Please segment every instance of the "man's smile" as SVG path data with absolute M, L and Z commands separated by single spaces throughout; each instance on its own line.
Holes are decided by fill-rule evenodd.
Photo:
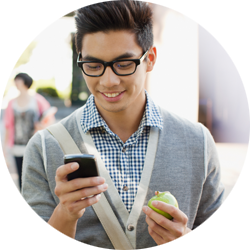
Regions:
M 125 90 L 121 91 L 116 91 L 118 90 L 114 91 L 101 91 L 99 92 L 107 97 L 112 98 L 110 97 L 115 97 L 119 95 L 124 92 L 125 92 Z
M 110 97 L 114 97 L 118 96 L 121 92 L 116 92 L 118 93 L 103 93 L 105 96 Z
M 126 91 L 116 91 L 112 92 L 100 92 L 104 98 L 105 100 L 112 101 L 112 102 L 119 101 L 122 97 L 125 92 Z

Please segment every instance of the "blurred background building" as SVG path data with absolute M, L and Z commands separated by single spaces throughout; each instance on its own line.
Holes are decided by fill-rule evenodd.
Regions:
M 228 195 L 236 181 L 243 165 L 247 151 L 249 136 L 249 112 L 247 99 L 243 84 L 235 66 L 226 52 L 216 40 L 204 29 L 196 23 L 177 12 L 159 5 L 150 4 L 154 14 L 154 29 L 155 43 L 158 53 L 157 62 L 153 71 L 149 73 L 145 87 L 156 103 L 168 110 L 195 122 L 201 122 L 210 130 L 216 143 L 222 167 L 222 180 L 226 188 L 226 194 Z M 21 71 L 27 73 L 35 80 L 31 89 L 41 94 L 54 106 L 58 108 L 56 115 L 57 120 L 60 120 L 85 103 L 90 93 L 87 88 L 80 70 L 76 64 L 77 56 L 74 43 L 75 26 L 73 17 L 74 13 L 69 13 L 45 29 L 35 40 L 31 42 L 18 60 L 11 74 L 9 81 L 6 85 L 2 106 L 3 115 L 8 102 L 18 94 L 13 82 L 14 76 Z M 15 166 L 9 168 L 15 182 L 16 178 Z M 1 123 L 1 133 L 4 134 L 4 129 Z

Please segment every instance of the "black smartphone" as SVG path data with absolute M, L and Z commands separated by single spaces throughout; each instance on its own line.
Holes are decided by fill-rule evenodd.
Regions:
M 76 162 L 79 164 L 79 168 L 75 171 L 69 174 L 68 175 L 67 177 L 69 181 L 78 178 L 83 178 L 90 177 L 99 176 L 99 173 L 96 160 L 94 155 L 86 154 L 70 154 L 64 156 L 64 164 L 66 164 L 72 162 Z

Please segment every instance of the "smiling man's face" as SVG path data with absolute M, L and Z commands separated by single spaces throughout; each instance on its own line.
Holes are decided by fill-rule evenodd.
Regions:
M 98 109 L 101 114 L 107 112 L 114 112 L 131 111 L 137 107 L 140 107 L 145 104 L 145 94 L 144 90 L 146 77 L 146 73 L 151 70 L 146 61 L 143 61 L 137 68 L 136 72 L 134 74 L 126 76 L 119 76 L 114 73 L 110 67 L 107 67 L 104 74 L 99 77 L 92 77 L 82 74 L 90 91 L 95 97 L 95 102 Z M 135 35 L 128 31 L 109 31 L 108 33 L 100 32 L 85 35 L 83 39 L 82 48 L 83 48 L 81 52 L 83 62 L 87 56 L 108 62 L 118 59 L 138 59 L 144 54 L 142 48 L 137 44 Z M 120 58 L 120 55 L 129 54 L 129 57 Z

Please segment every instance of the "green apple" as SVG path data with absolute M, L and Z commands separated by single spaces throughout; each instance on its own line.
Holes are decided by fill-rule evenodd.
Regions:
M 148 205 L 151 209 L 162 215 L 171 220 L 173 217 L 169 214 L 165 212 L 154 207 L 152 204 L 153 201 L 161 201 L 174 206 L 178 208 L 178 203 L 176 199 L 170 192 L 166 191 L 167 192 L 162 192 L 156 191 L 156 196 L 153 197 L 149 200 Z

